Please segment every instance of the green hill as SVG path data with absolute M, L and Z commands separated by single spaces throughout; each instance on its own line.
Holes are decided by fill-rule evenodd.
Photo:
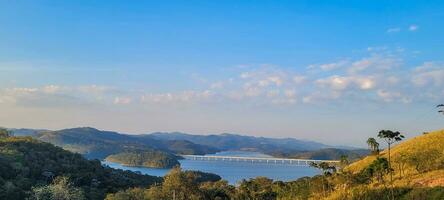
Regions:
M 97 159 L 103 159 L 110 155 L 120 153 L 126 151 L 138 151 L 142 150 L 157 151 L 161 151 L 170 154 L 193 154 L 200 155 L 218 152 L 219 150 L 215 148 L 203 145 L 193 143 L 189 141 L 181 140 L 160 140 L 148 135 L 133 135 L 125 134 L 109 131 L 104 131 L 88 127 L 79 128 L 65 129 L 56 131 L 52 131 L 25 129 L 10 129 L 14 135 L 23 136 L 21 135 L 31 136 L 39 140 L 51 143 L 55 145 L 71 151 L 79 153 L 88 158 Z
M 127 165 L 134 165 L 152 167 L 164 167 L 169 168 L 179 164 L 177 160 L 179 157 L 174 154 L 204 154 L 217 152 L 217 149 L 210 147 L 193 143 L 188 141 L 178 140 L 158 140 L 146 135 L 132 135 L 122 134 L 115 132 L 98 130 L 93 128 L 86 127 L 80 128 L 67 129 L 56 131 L 52 131 L 25 129 L 12 129 L 13 135 L 24 135 L 31 136 L 39 140 L 50 143 L 63 148 L 72 152 L 80 153 L 89 159 L 103 159 L 107 158 L 115 162 L 120 162 Z M 131 155 L 132 161 L 125 159 L 122 155 L 126 156 Z M 134 160 L 137 156 L 139 158 Z M 139 162 L 134 162 L 136 160 Z
M 28 198 L 33 187 L 50 183 L 56 177 L 64 176 L 72 180 L 74 186 L 78 187 L 84 191 L 85 195 L 88 199 L 103 199 L 105 194 L 132 187 L 146 187 L 155 183 L 161 182 L 161 178 L 152 176 L 142 175 L 128 171 L 118 170 L 102 166 L 99 160 L 88 160 L 84 158 L 79 154 L 72 153 L 56 146 L 27 137 L 8 137 L 6 138 L 0 138 L 0 199 L 6 199 L 11 200 Z
M 164 152 L 156 151 L 140 151 L 138 152 L 124 152 L 116 154 L 111 155 L 106 158 L 107 161 L 120 163 L 126 166 L 140 167 L 163 168 L 171 168 L 180 165 L 180 164 L 175 157 L 171 157 Z

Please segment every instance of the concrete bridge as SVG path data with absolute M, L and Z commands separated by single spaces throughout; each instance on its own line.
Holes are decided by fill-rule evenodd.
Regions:
M 191 160 L 195 160 L 216 161 L 239 162 L 259 163 L 272 164 L 282 164 L 300 166 L 309 166 L 312 162 L 316 163 L 320 163 L 325 162 L 334 165 L 339 163 L 339 161 L 335 160 L 322 160 L 300 159 L 288 159 L 284 158 L 262 157 L 250 157 L 228 156 L 219 156 L 199 155 L 179 155 L 186 159 Z

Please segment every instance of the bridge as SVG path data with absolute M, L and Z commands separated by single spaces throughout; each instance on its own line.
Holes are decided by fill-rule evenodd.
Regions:
M 301 159 L 289 159 L 285 158 L 263 157 L 251 157 L 229 156 L 220 156 L 200 155 L 181 155 L 184 159 L 193 160 L 218 161 L 239 162 L 259 163 L 270 164 L 282 164 L 300 166 L 309 166 L 311 162 L 316 163 L 320 163 L 324 162 L 335 165 L 339 163 L 339 161 L 335 160 L 323 160 Z

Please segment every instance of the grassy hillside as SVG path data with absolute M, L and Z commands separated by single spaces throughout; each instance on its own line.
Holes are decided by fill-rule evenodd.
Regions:
M 28 198 L 33 187 L 49 184 L 54 178 L 62 176 L 67 177 L 73 181 L 74 186 L 78 187 L 85 192 L 85 196 L 89 199 L 103 199 L 105 194 L 132 187 L 145 187 L 161 181 L 161 178 L 137 174 L 129 171 L 118 170 L 102 166 L 98 160 L 88 160 L 84 158 L 79 154 L 72 153 L 56 146 L 27 137 L 9 137 L 5 138 L 0 138 L 0 199 L 6 199 L 10 200 L 19 199 L 23 199 Z
M 388 150 L 384 150 L 377 155 L 371 155 L 351 164 L 345 168 L 343 174 L 328 178 L 332 182 L 339 182 L 341 187 L 330 193 L 327 199 L 391 199 L 388 194 L 393 195 L 395 199 L 444 199 L 444 130 L 438 130 L 421 135 L 401 142 L 392 148 L 391 153 L 391 165 L 393 172 L 393 181 L 391 184 L 388 171 L 382 173 L 382 177 L 377 175 L 382 171 L 376 172 L 383 165 L 375 165 L 380 167 L 369 169 L 377 163 L 377 158 L 388 158 Z M 341 179 L 347 179 L 347 177 L 352 177 L 348 182 L 344 183 Z M 368 176 L 370 171 L 372 175 L 369 180 L 362 179 Z
M 408 174 L 414 173 L 418 171 L 423 172 L 433 168 L 440 164 L 444 161 L 444 130 L 438 130 L 409 139 L 400 143 L 391 149 L 391 155 L 394 165 L 391 167 L 395 168 L 395 173 L 400 173 L 399 167 L 398 165 L 404 164 L 402 171 Z M 364 158 L 354 163 L 347 167 L 347 170 L 356 173 L 360 171 L 367 166 L 376 159 L 377 155 L 372 155 Z M 383 150 L 378 156 L 387 157 L 387 150 Z

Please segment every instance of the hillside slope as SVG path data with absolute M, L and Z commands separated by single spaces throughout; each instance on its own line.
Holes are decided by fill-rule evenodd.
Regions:
M 392 148 L 391 153 L 391 166 L 393 174 L 393 182 L 390 181 L 390 176 L 387 159 L 388 155 L 388 150 L 384 150 L 377 155 L 368 156 L 347 166 L 342 173 L 327 178 L 330 182 L 335 183 L 334 191 L 330 193 L 326 199 L 336 200 L 349 199 L 444 199 L 444 130 L 438 130 L 421 135 L 401 142 Z M 386 163 L 387 170 L 385 170 L 383 159 Z M 391 198 L 389 194 L 394 195 Z
M 68 177 L 73 181 L 74 185 L 83 189 L 88 199 L 103 199 L 105 194 L 132 187 L 145 187 L 161 181 L 161 178 L 152 176 L 142 175 L 128 171 L 118 170 L 102 166 L 100 162 L 96 160 L 88 160 L 77 154 L 62 149 L 51 144 L 32 139 L 31 137 L 10 137 L 6 138 L 0 138 L 0 199 L 23 199 L 27 198 L 32 187 L 40 185 L 45 185 L 51 182 L 53 178 L 60 176 L 64 176 Z
M 391 158 L 395 165 L 393 167 L 395 168 L 397 164 L 402 162 L 406 164 L 402 167 L 404 167 L 406 172 L 412 172 L 417 171 L 416 167 L 420 171 L 427 171 L 427 168 L 439 164 L 444 161 L 444 130 L 438 130 L 409 139 L 401 142 L 395 146 L 391 150 Z M 375 160 L 377 156 L 371 155 L 348 166 L 347 169 L 348 170 L 355 173 L 361 171 L 365 167 Z M 387 150 L 383 150 L 379 155 L 383 157 L 387 157 Z M 416 166 L 414 159 L 418 159 L 419 166 Z

